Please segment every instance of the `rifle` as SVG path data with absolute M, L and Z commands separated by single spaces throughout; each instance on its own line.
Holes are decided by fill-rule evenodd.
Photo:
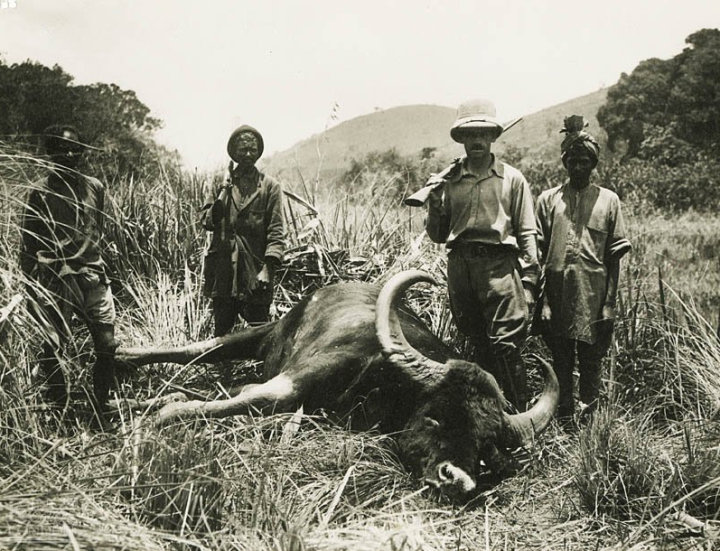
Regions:
M 404 199 L 404 204 L 413 207 L 420 207 L 424 205 L 432 191 L 445 183 L 445 177 L 449 175 L 455 168 L 459 159 L 457 159 L 440 173 L 432 175 L 425 186 L 416 192 Z M 515 119 L 503 126 L 503 133 L 511 128 L 521 121 L 523 116 Z
M 231 161 L 228 167 L 228 179 L 226 183 L 222 188 L 218 196 L 218 199 L 222 205 L 223 209 L 219 230 L 220 238 L 220 243 L 227 245 L 231 236 L 228 235 L 227 220 L 230 213 L 230 209 L 232 198 L 232 180 L 233 162 Z

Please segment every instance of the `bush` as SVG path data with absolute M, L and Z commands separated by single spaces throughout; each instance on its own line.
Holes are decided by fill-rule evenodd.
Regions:
M 580 433 L 577 452 L 578 467 L 575 483 L 583 505 L 591 513 L 598 516 L 606 515 L 617 520 L 624 520 L 646 517 L 660 511 L 664 505 L 672 475 L 668 462 L 659 451 L 660 446 L 652 443 L 648 426 L 644 421 L 638 422 L 637 417 L 630 422 L 618 416 L 619 411 L 609 408 L 598 410 L 587 429 Z
M 441 171 L 450 162 L 436 157 L 434 148 L 425 147 L 417 157 L 406 157 L 399 154 L 395 148 L 390 149 L 383 152 L 372 152 L 359 159 L 353 159 L 350 168 L 341 176 L 341 181 L 347 192 L 352 195 L 362 197 L 375 196 L 380 194 L 391 200 L 399 202 L 401 198 L 422 187 L 432 173 Z

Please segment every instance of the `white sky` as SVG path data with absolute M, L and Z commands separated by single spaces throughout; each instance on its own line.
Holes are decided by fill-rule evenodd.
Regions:
M 86 0 L 15 0 L 17 7 L 0 10 L 0 54 L 10 63 L 31 59 L 50 65 L 57 63 L 79 83 L 112 82 L 133 91 L 166 125 L 157 138 L 180 151 L 189 166 L 210 167 L 225 163 L 225 142 L 232 129 L 242 123 L 254 124 L 264 135 L 267 154 L 284 149 L 338 122 L 382 108 L 408 104 L 439 104 L 453 107 L 470 97 L 489 97 L 495 101 L 501 120 L 527 114 L 615 83 L 622 72 L 630 72 L 642 60 L 652 57 L 670 58 L 682 50 L 686 36 L 704 27 L 720 28 L 720 0 L 479 0 L 469 1 L 431 0 Z

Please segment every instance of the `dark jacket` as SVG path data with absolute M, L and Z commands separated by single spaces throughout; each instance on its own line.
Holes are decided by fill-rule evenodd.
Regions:
M 101 256 L 101 243 L 105 189 L 98 179 L 79 175 L 60 175 L 53 173 L 35 184 L 29 194 L 21 223 L 22 245 L 20 264 L 26 276 L 34 278 L 46 275 L 58 277 L 69 274 L 96 273 L 106 280 L 106 268 Z
M 276 180 L 254 169 L 248 179 L 255 181 L 256 189 L 247 197 L 243 197 L 240 191 L 240 177 L 234 172 L 230 182 L 210 189 L 201 212 L 201 221 L 206 230 L 212 231 L 212 238 L 205 260 L 205 275 L 204 294 L 209 297 L 232 297 L 249 302 L 267 304 L 272 303 L 273 285 L 263 290 L 257 289 L 256 276 L 265 263 L 278 266 L 282 260 L 285 248 L 285 228 L 282 203 L 282 188 Z

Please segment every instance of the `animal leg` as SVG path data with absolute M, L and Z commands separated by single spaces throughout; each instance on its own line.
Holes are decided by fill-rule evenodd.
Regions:
M 194 400 L 180 403 L 176 402 L 168 404 L 159 411 L 154 421 L 155 426 L 165 425 L 176 419 L 195 417 L 224 417 L 245 414 L 252 410 L 258 410 L 262 412 L 277 411 L 288 411 L 294 407 L 299 395 L 293 380 L 285 375 L 281 374 L 262 384 L 246 385 L 237 395 L 225 400 L 204 401 Z
M 111 411 L 118 411 L 125 407 L 134 410 L 156 409 L 173 402 L 186 401 L 187 399 L 186 395 L 181 392 L 175 392 L 170 394 L 144 400 L 140 400 L 127 398 L 113 399 L 108 401 L 108 409 Z
M 277 322 L 270 322 L 264 325 L 247 328 L 238 332 L 195 343 L 192 343 L 177 347 L 117 347 L 114 358 L 117 362 L 133 367 L 137 367 L 152 363 L 172 363 L 185 364 L 193 361 L 199 363 L 217 363 L 224 360 L 257 359 L 263 359 L 259 352 L 263 340 L 271 333 Z

